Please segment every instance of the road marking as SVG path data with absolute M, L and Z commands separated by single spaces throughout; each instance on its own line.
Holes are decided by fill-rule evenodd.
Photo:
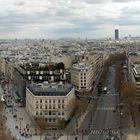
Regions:
M 106 94 L 106 96 L 120 96 L 117 94 Z
M 97 110 L 114 110 L 116 108 L 112 107 L 98 107 Z

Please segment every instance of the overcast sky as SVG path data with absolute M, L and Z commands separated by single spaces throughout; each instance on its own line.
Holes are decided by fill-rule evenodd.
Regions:
M 117 28 L 120 30 L 120 36 L 127 36 L 130 34 L 134 36 L 140 35 L 140 0 L 0 0 L 0 38 L 50 38 L 73 37 L 82 37 L 95 38 L 110 37 L 114 37 L 114 29 Z

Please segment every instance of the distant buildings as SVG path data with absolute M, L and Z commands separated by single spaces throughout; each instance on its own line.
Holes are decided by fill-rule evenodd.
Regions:
M 50 84 L 46 83 L 41 83 L 43 84 L 33 84 L 29 85 L 26 89 L 26 109 L 30 116 L 34 118 L 42 117 L 45 118 L 46 122 L 48 123 L 48 127 L 56 127 L 60 125 L 59 123 L 62 121 L 68 121 L 71 117 L 73 114 L 75 106 L 75 91 L 73 86 L 69 84 L 61 84 L 63 83 L 56 84 L 54 83 Z
M 115 40 L 118 40 L 119 38 L 119 30 L 117 29 L 115 29 Z
M 51 62 L 53 62 L 58 63 L 63 62 L 66 69 L 67 69 L 71 68 L 72 64 L 75 59 L 75 57 L 74 56 L 62 55 L 60 56 L 51 56 Z

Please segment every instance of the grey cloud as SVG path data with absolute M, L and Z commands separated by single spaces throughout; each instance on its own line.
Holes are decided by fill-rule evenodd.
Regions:
M 23 1 L 18 1 L 20 2 L 17 2 L 13 5 L 21 7 L 19 6 L 23 6 L 27 3 Z
M 138 1 L 140 0 L 111 0 L 114 2 L 133 2 Z

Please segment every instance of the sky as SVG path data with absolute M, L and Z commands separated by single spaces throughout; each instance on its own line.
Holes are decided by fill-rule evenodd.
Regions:
M 0 38 L 10 39 L 19 38 L 66 38 L 64 37 L 77 38 L 79 37 L 84 38 L 95 38 L 114 37 L 114 30 L 119 28 L 119 33 L 121 37 L 132 35 L 133 36 L 140 36 L 140 0 L 0 0 Z

